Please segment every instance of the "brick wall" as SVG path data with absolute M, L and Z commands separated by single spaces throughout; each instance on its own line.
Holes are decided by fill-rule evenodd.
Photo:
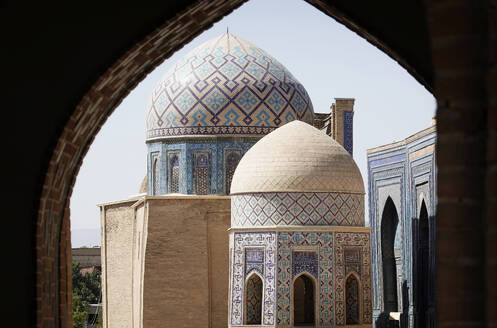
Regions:
M 486 4 L 482 1 L 426 1 L 428 24 L 432 45 L 432 57 L 434 69 L 435 96 L 437 100 L 437 129 L 438 185 L 437 232 L 437 315 L 439 327 L 473 327 L 485 325 L 485 266 L 485 217 L 486 131 L 487 108 L 486 85 L 488 27 L 486 23 Z

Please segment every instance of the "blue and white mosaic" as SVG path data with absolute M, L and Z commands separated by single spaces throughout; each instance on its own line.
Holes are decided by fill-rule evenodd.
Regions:
M 158 84 L 152 94 L 152 101 L 147 114 L 147 139 L 161 138 L 170 136 L 203 135 L 263 135 L 288 122 L 298 119 L 312 124 L 313 110 L 311 101 L 305 89 L 286 68 L 275 59 L 259 48 L 248 42 L 231 34 L 226 33 L 201 45 L 185 56 L 172 68 Z
M 232 227 L 270 226 L 287 225 L 302 225 L 306 226 L 317 225 L 358 226 L 364 226 L 364 195 L 360 194 L 342 193 L 287 193 L 281 192 L 279 193 L 257 193 L 233 195 L 231 208 L 232 214 Z
M 246 249 L 264 249 L 263 287 L 264 285 L 263 296 L 262 325 L 274 325 L 276 290 L 275 282 L 276 270 L 276 232 L 248 232 L 246 233 L 234 233 L 234 243 L 233 247 L 232 272 L 231 305 L 231 325 L 236 326 L 243 325 L 244 284 L 247 277 L 245 263 Z M 260 254 L 249 251 L 250 260 L 260 259 Z
M 148 185 L 149 187 L 148 194 L 152 195 L 157 194 L 165 194 L 174 190 L 184 194 L 196 194 L 195 173 L 196 164 L 193 159 L 196 153 L 204 153 L 208 155 L 208 164 L 205 166 L 208 171 L 208 187 L 207 194 L 226 194 L 226 189 L 229 185 L 226 182 L 227 177 L 235 170 L 228 165 L 232 162 L 229 155 L 234 152 L 240 158 L 254 145 L 257 140 L 247 140 L 237 141 L 226 138 L 226 140 L 214 140 L 210 141 L 192 140 L 181 140 L 176 143 L 170 142 L 160 141 L 148 143 L 149 158 L 148 161 Z M 158 185 L 158 193 L 153 193 L 154 175 L 152 167 L 156 155 L 159 162 L 159 166 L 157 181 Z M 177 165 L 178 175 L 178 188 L 171 185 L 172 165 Z M 171 162 L 171 158 L 177 158 L 177 162 Z

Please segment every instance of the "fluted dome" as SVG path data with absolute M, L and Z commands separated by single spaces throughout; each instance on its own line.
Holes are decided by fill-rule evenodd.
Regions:
M 309 124 L 299 121 L 293 121 L 270 133 L 254 145 L 242 158 L 234 174 L 231 187 L 231 194 L 279 192 L 328 192 L 358 194 L 364 194 L 364 186 L 361 174 L 354 160 L 344 148 L 333 139 Z
M 301 120 L 311 123 L 313 115 L 312 103 L 305 89 L 283 65 L 258 47 L 234 35 L 226 33 L 201 45 L 184 57 L 166 74 L 153 91 L 151 105 L 148 110 L 147 119 L 147 140 L 172 136 L 223 135 L 260 136 L 266 134 L 278 127 L 294 120 Z

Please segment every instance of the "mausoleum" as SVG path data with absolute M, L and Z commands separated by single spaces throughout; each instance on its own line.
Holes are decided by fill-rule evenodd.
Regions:
M 275 130 L 256 143 L 242 158 L 234 174 L 231 191 L 230 266 L 230 327 L 253 325 L 290 327 L 298 326 L 329 327 L 347 325 L 372 326 L 371 290 L 370 229 L 364 226 L 364 184 L 358 167 L 348 152 L 338 143 L 321 131 L 304 122 L 294 121 Z

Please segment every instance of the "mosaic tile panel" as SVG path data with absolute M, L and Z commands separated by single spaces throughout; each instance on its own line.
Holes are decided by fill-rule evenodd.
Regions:
M 256 271 L 258 273 L 262 276 L 264 276 L 264 249 L 258 248 L 253 249 L 249 248 L 245 248 L 245 275 L 248 277 L 252 271 Z
M 196 194 L 199 195 L 205 195 L 209 194 L 209 168 L 207 167 L 198 167 L 200 168 L 196 168 L 195 173 L 196 178 L 195 180 L 196 190 Z
M 246 277 L 245 272 L 245 248 L 264 248 L 264 282 L 262 320 L 263 325 L 274 325 L 276 288 L 275 283 L 276 267 L 275 263 L 276 259 L 276 233 L 272 232 L 247 232 L 245 233 L 234 233 L 233 239 L 234 249 L 233 253 L 231 303 L 231 324 L 236 327 L 243 324 L 244 285 Z
M 347 279 L 345 284 L 346 306 L 346 325 L 356 324 L 360 323 L 359 317 L 360 317 L 359 301 L 360 303 L 359 292 L 360 292 L 359 288 L 359 284 L 355 276 L 351 274 Z
M 173 193 L 179 193 L 180 189 L 179 190 L 180 168 L 180 156 L 179 152 L 169 152 L 167 158 L 168 156 L 168 166 L 169 172 L 167 184 L 168 184 L 168 192 Z
M 246 324 L 255 325 L 261 325 L 262 309 L 262 291 L 263 285 L 262 280 L 255 274 L 249 278 L 246 285 L 246 313 Z
M 318 278 L 318 261 L 316 252 L 310 251 L 292 251 L 292 272 L 294 277 L 303 272 L 307 272 L 311 274 L 316 278 Z
M 345 251 L 347 248 L 360 247 L 362 265 L 360 279 L 362 286 L 361 290 L 362 294 L 362 307 L 363 311 L 362 315 L 361 322 L 367 324 L 372 323 L 371 274 L 370 247 L 370 237 L 369 233 L 348 232 L 337 232 L 335 235 L 334 246 L 335 286 L 335 325 L 345 325 L 346 321 L 345 312 L 345 280 L 346 276 L 345 271 Z
M 330 327 L 334 325 L 333 274 L 333 232 L 278 232 L 278 250 L 277 291 L 276 326 L 291 326 L 291 317 L 290 294 L 292 286 L 291 282 L 293 278 L 292 265 L 292 248 L 299 246 L 312 246 L 317 248 L 319 269 L 317 273 L 318 287 L 318 321 L 320 326 L 326 327 Z
M 231 182 L 236 168 L 241 158 L 240 152 L 238 151 L 229 151 L 227 155 L 226 154 L 225 169 L 226 173 L 225 174 L 225 189 L 227 194 L 229 194 Z
M 343 120 L 344 118 L 343 127 L 344 131 L 343 132 L 343 146 L 352 157 L 353 155 L 353 118 L 354 112 L 352 111 L 344 111 L 343 114 L 344 115 Z
M 152 189 L 153 195 L 158 195 L 159 193 L 159 188 L 160 182 L 159 175 L 160 177 L 159 157 L 158 153 L 156 153 L 152 155 L 152 159 L 153 167 L 152 166 L 153 182 Z
M 205 183 L 204 190 L 206 193 L 203 194 L 217 194 L 215 176 L 217 169 L 217 161 L 211 160 L 217 157 L 217 148 L 215 143 L 202 143 L 200 144 L 186 143 L 186 171 L 187 172 L 186 176 L 187 194 L 198 194 L 196 178 L 196 171 L 198 167 L 203 167 L 205 168 L 204 172 L 206 180 L 200 181 L 198 182 Z M 199 154 L 203 154 L 204 161 L 205 165 L 202 165 L 202 161 L 198 161 L 197 158 Z
M 362 264 L 361 257 L 361 249 L 359 248 L 348 248 L 344 250 L 345 274 L 347 275 L 352 272 L 356 273 L 359 277 L 361 274 L 361 268 Z
M 312 124 L 313 109 L 311 101 L 305 89 L 283 65 L 259 48 L 231 34 L 224 35 L 202 44 L 177 62 L 158 84 L 152 94 L 152 101 L 147 114 L 147 139 L 171 136 L 190 135 L 263 135 L 290 121 L 298 119 Z
M 232 196 L 232 226 L 237 227 L 266 226 L 291 225 L 302 225 L 306 226 L 313 225 L 364 226 L 364 195 L 340 193 L 255 193 L 253 194 L 240 194 Z
M 158 177 L 159 181 L 159 194 L 163 194 L 175 192 L 186 194 L 191 194 L 195 193 L 193 175 L 194 165 L 193 154 L 197 151 L 205 150 L 210 152 L 211 156 L 211 165 L 209 173 L 210 179 L 209 193 L 214 194 L 226 194 L 226 180 L 225 175 L 230 173 L 225 172 L 226 162 L 226 155 L 232 152 L 239 154 L 240 159 L 254 144 L 259 138 L 246 138 L 254 141 L 235 141 L 231 140 L 225 141 L 219 141 L 221 140 L 201 142 L 201 140 L 189 141 L 180 141 L 173 143 L 164 140 L 151 143 L 148 144 L 150 159 L 147 168 L 149 175 L 148 181 L 149 185 L 148 193 L 153 195 L 153 163 L 151 159 L 152 154 L 157 154 L 159 162 L 159 173 Z M 175 187 L 176 182 L 172 182 L 171 156 L 177 154 L 178 158 L 178 188 Z M 175 186 L 171 190 L 171 183 Z

